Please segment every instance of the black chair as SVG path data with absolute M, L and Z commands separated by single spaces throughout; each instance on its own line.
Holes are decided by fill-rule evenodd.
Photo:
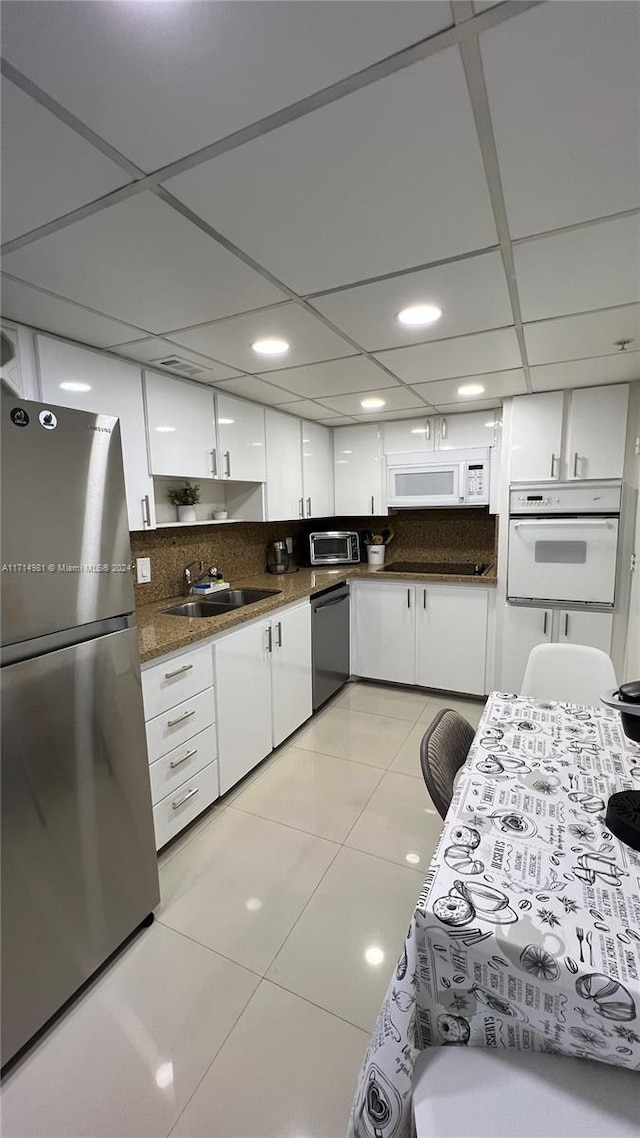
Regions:
M 452 799 L 455 777 L 459 769 L 464 765 L 475 735 L 473 727 L 453 709 L 443 709 L 437 713 L 422 739 L 420 747 L 420 762 L 425 783 L 430 796 L 440 816 L 445 818 Z

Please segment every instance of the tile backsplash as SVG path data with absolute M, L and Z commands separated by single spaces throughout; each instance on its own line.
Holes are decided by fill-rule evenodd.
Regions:
M 217 567 L 231 581 L 265 572 L 267 548 L 272 541 L 291 536 L 299 540 L 313 530 L 335 529 L 383 531 L 390 528 L 396 533 L 387 553 L 387 560 L 495 561 L 497 544 L 497 517 L 484 509 L 401 510 L 392 516 L 379 518 L 334 518 L 284 522 L 242 522 L 211 526 L 172 527 L 131 534 L 132 556 L 151 558 L 151 583 L 134 586 L 137 604 L 160 600 L 180 594 L 183 568 L 190 562 L 200 559 Z

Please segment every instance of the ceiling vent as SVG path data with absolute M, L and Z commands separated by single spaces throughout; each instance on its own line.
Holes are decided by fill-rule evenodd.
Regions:
M 192 378 L 203 374 L 203 369 L 186 360 L 174 355 L 170 355 L 159 359 L 149 361 L 150 363 L 161 368 Z

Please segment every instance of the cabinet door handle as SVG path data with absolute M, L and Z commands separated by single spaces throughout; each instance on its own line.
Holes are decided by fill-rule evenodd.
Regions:
M 431 435 L 431 420 L 426 418 L 425 439 L 430 441 Z
M 546 635 L 547 631 L 548 623 L 548 612 L 545 610 L 543 618 L 543 635 Z
M 173 769 L 179 766 L 197 753 L 197 748 L 189 751 L 185 753 L 186 754 L 179 759 L 170 761 L 170 768 Z
M 551 469 L 550 476 L 552 479 L 556 477 L 555 470 L 555 464 L 558 459 L 556 455 L 552 452 L 551 459 Z
M 210 453 L 211 453 L 211 459 L 212 475 L 217 478 L 217 453 L 216 448 L 213 448 Z
M 189 790 L 179 799 L 172 801 L 172 809 L 176 810 L 185 803 L 191 798 L 198 793 L 199 789 L 196 787 Z
M 425 588 L 423 591 L 423 607 L 426 612 L 427 606 L 427 591 Z
M 150 504 L 149 495 L 145 495 L 142 499 L 143 526 L 150 527 L 151 525 L 150 508 Z
M 231 478 L 231 468 L 230 451 L 224 452 L 224 456 L 226 463 L 226 476 Z
M 283 643 L 282 630 L 282 621 L 278 621 L 276 626 L 277 632 L 277 647 L 281 648 Z
M 564 636 L 566 637 L 568 636 L 569 624 L 569 616 L 568 611 L 566 614 L 565 612 L 564 625 Z
M 375 506 L 374 495 L 372 495 L 371 498 L 371 510 L 372 516 L 375 512 Z
M 307 503 L 308 517 L 311 517 L 312 510 L 311 503 L 311 497 L 307 497 Z
M 173 678 L 190 670 L 193 668 L 193 664 L 188 664 L 168 673 L 165 673 L 165 679 L 169 679 Z
M 267 638 L 267 651 L 272 654 L 273 648 L 272 625 L 268 625 L 266 630 Z
M 407 606 L 410 610 L 411 606 L 411 591 L 409 587 L 407 590 Z
M 298 510 L 299 518 L 304 518 L 304 502 L 303 498 L 298 498 Z
M 196 713 L 194 709 L 184 713 L 176 719 L 167 721 L 167 727 L 172 727 L 181 723 L 185 721 Z
M 447 437 L 447 420 L 443 417 L 441 420 L 441 436 L 443 439 Z
M 573 477 L 578 479 L 578 469 L 579 455 L 577 451 L 574 454 L 573 473 Z

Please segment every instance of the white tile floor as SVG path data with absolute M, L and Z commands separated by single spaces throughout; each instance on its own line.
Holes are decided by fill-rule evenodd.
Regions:
M 354 683 L 161 857 L 162 901 L 153 927 L 141 934 L 9 1076 L 2 1091 L 2 1138 L 272 1138 L 343 1138 L 357 1072 L 441 825 L 422 782 L 418 754 L 420 738 L 440 706 L 456 706 L 476 727 L 483 705 L 371 684 Z

